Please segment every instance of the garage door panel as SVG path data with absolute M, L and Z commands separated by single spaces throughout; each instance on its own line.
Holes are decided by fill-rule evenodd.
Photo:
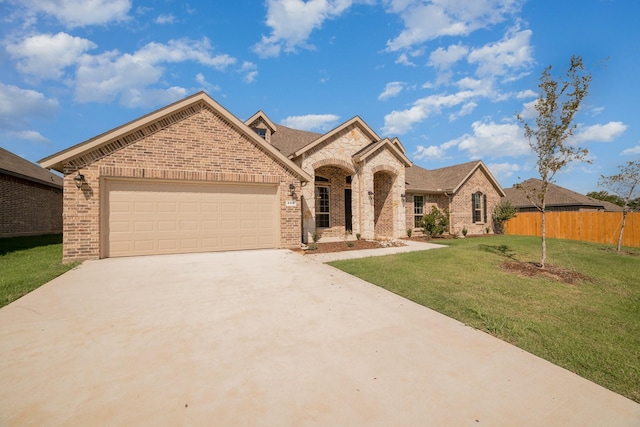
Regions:
M 160 183 L 148 181 L 115 181 L 108 181 L 107 242 L 107 256 L 121 256 L 230 250 L 279 247 L 279 213 L 277 186 L 208 184 L 189 184 L 166 182 Z

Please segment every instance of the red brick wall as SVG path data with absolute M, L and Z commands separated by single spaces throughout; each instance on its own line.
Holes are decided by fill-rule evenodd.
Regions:
M 453 197 L 451 207 L 451 232 L 461 235 L 463 228 L 467 228 L 468 234 L 485 234 L 488 226 L 489 232 L 493 232 L 492 228 L 491 217 L 496 205 L 500 202 L 501 197 L 488 178 L 481 169 L 477 169 L 467 181 L 463 185 Z M 486 196 L 486 205 L 487 219 L 483 218 L 483 222 L 474 223 L 472 213 L 472 194 L 479 191 Z
M 290 183 L 295 183 L 297 198 L 301 194 L 299 181 L 293 172 L 276 162 L 260 147 L 229 125 L 223 118 L 207 108 L 201 108 L 169 126 L 114 151 L 102 154 L 95 161 L 96 154 L 86 155 L 86 165 L 82 165 L 83 159 L 77 159 L 65 165 L 64 228 L 64 261 L 79 259 L 94 259 L 100 257 L 100 217 L 106 213 L 100 211 L 101 189 L 104 177 L 121 177 L 199 181 L 216 181 L 258 183 L 276 183 L 280 184 L 281 234 L 281 247 L 294 247 L 300 244 L 300 203 L 295 207 L 285 207 L 285 201 L 291 198 L 289 188 Z M 81 192 L 76 188 L 73 179 L 78 168 L 87 181 Z
M 25 235 L 52 234 L 62 232 L 62 189 L 52 187 L 16 177 L 0 174 L 0 237 L 9 237 Z
M 405 208 L 406 220 L 407 228 L 414 228 L 414 195 L 422 195 L 424 199 L 424 204 L 423 215 L 430 212 L 432 206 L 435 206 L 444 212 L 445 210 L 449 208 L 449 197 L 444 195 L 424 194 L 414 194 L 408 193 L 406 197 Z

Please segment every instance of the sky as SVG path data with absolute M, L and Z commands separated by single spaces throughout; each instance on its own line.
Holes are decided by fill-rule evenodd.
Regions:
M 598 177 L 616 174 L 618 165 L 640 159 L 640 124 L 638 111 L 640 59 L 640 3 L 636 0 L 269 0 L 264 1 L 84 0 L 0 0 L 0 146 L 34 162 L 202 90 L 243 121 L 262 109 L 275 124 L 323 133 L 359 115 L 380 137 L 399 137 L 412 163 L 431 170 L 481 158 L 504 188 L 538 175 L 535 157 L 515 113 L 534 124 L 540 74 L 549 65 L 555 78 L 564 76 L 572 55 L 582 56 L 587 72 L 593 76 L 588 95 L 574 119 L 577 128 L 569 144 L 588 149 L 590 163 L 572 163 L 556 175 L 556 184 L 584 193 L 599 190 Z

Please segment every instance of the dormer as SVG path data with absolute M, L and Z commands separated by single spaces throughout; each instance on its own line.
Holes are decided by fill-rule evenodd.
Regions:
M 277 128 L 275 125 L 262 110 L 260 110 L 244 122 L 249 127 L 267 142 L 271 144 L 271 135 L 276 132 Z

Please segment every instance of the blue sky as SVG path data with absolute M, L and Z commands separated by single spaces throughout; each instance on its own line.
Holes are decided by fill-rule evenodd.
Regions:
M 597 189 L 598 176 L 616 174 L 618 164 L 640 158 L 640 128 L 637 103 L 640 91 L 636 78 L 640 68 L 640 2 L 615 0 L 556 1 L 548 0 L 309 0 L 225 1 L 39 0 L 0 0 L 0 146 L 34 162 L 203 89 L 243 121 L 261 109 L 277 124 L 319 132 L 327 131 L 358 114 L 381 136 L 399 137 L 412 161 L 428 170 L 482 158 L 504 188 L 536 175 L 535 159 L 515 118 L 516 111 L 531 119 L 540 73 L 549 64 L 554 75 L 564 74 L 572 54 L 581 56 L 593 78 L 589 94 L 575 120 L 578 127 L 572 143 L 588 148 L 592 164 L 574 164 L 555 177 L 558 184 L 583 193 Z

